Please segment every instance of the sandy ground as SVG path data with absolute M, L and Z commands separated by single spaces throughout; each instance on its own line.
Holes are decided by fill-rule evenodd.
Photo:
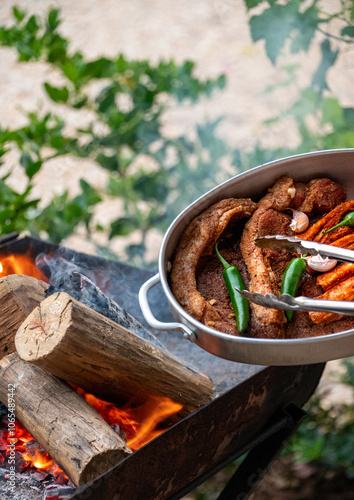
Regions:
M 189 59 L 195 60 L 197 76 L 213 78 L 224 72 L 227 76 L 228 85 L 225 91 L 217 93 L 211 100 L 202 99 L 192 112 L 184 105 L 170 110 L 165 119 L 166 133 L 173 135 L 192 131 L 195 122 L 223 116 L 223 122 L 218 132 L 233 145 L 245 149 L 250 148 L 257 140 L 266 146 L 276 145 L 278 141 L 296 144 L 297 138 L 291 122 L 283 122 L 267 130 L 262 127 L 262 121 L 283 111 L 295 97 L 295 89 L 281 88 L 273 93 L 265 93 L 265 87 L 284 81 L 285 73 L 271 64 L 264 53 L 262 42 L 256 45 L 251 41 L 245 8 L 242 1 L 230 0 L 159 1 L 155 0 L 35 0 L 20 0 L 15 3 L 35 13 L 45 12 L 49 6 L 60 7 L 63 20 L 61 32 L 72 41 L 72 48 L 81 50 L 89 59 L 102 55 L 114 56 L 121 52 L 130 58 L 157 60 L 172 58 L 179 62 Z M 0 83 L 0 124 L 4 127 L 17 127 L 25 123 L 24 112 L 32 110 L 47 110 L 49 104 L 41 85 L 43 81 L 56 82 L 56 76 L 46 64 L 18 63 L 13 49 L 1 48 Z M 68 189 L 73 193 L 77 192 L 79 179 L 83 177 L 99 188 L 103 188 L 107 179 L 106 174 L 86 160 L 67 160 L 58 162 L 49 162 L 37 176 L 34 194 L 46 202 L 53 194 Z M 354 106 L 354 69 L 352 52 L 344 52 L 329 75 L 330 84 L 344 106 Z M 310 54 L 295 59 L 301 63 L 300 82 L 305 84 L 311 77 L 311 70 L 319 60 L 319 52 L 315 48 Z M 334 362 L 327 365 L 327 389 L 331 389 L 330 397 L 341 400 L 351 397 L 335 383 L 330 384 L 339 364 Z M 19 189 L 24 180 L 16 154 L 9 154 L 0 173 L 13 169 L 13 181 Z M 113 200 L 108 200 L 99 207 L 98 219 L 104 222 L 119 215 L 120 206 Z M 95 250 L 80 236 L 67 239 L 67 246 L 88 252 Z M 13 0 L 0 0 L 0 22 L 9 22 Z M 149 258 L 156 258 L 162 236 L 153 234 L 149 242 Z M 68 127 L 79 119 L 60 106 L 58 110 L 68 121 Z M 119 253 L 122 242 L 117 240 L 113 249 Z M 83 124 L 91 117 L 83 115 L 79 118 Z

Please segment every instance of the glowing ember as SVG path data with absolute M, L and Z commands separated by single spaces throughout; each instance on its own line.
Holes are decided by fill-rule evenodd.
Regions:
M 40 269 L 38 269 L 29 255 L 23 254 L 25 255 L 12 255 L 1 257 L 0 268 L 0 278 L 8 275 L 15 274 L 20 274 L 29 276 L 48 282 L 47 278 Z
M 62 484 L 65 484 L 70 480 L 63 471 L 39 445 L 17 420 L 15 424 L 15 438 L 9 438 L 9 434 L 7 430 L 9 424 L 5 416 L 0 422 L 0 428 L 5 429 L 0 432 L 0 464 L 2 463 L 5 468 L 8 465 L 11 449 L 15 444 L 15 466 L 17 471 L 21 472 L 33 468 L 44 471 L 57 478 L 57 481 Z
M 104 419 L 112 428 L 124 436 L 129 447 L 134 451 L 165 431 L 169 424 L 161 425 L 181 410 L 182 406 L 167 398 L 151 397 L 144 405 L 134 408 L 120 409 L 113 404 L 101 400 L 77 387 L 77 390 L 86 400 Z M 9 438 L 7 417 L 0 415 L 0 464 L 6 467 L 10 454 L 10 446 L 14 444 L 16 453 L 16 468 L 19 472 L 33 468 L 46 472 L 55 477 L 60 484 L 66 484 L 69 480 L 63 471 L 39 445 L 17 420 L 15 426 L 15 438 Z
M 144 405 L 132 408 L 127 407 L 120 409 L 113 404 L 101 400 L 77 387 L 77 392 L 83 396 L 86 400 L 104 419 L 112 428 L 123 433 L 126 440 L 127 445 L 134 451 L 150 441 L 166 430 L 166 426 L 163 428 L 159 428 L 160 423 L 175 415 L 182 409 L 182 405 L 175 402 L 169 398 L 165 397 L 150 397 Z
M 120 433 L 125 439 L 128 446 L 135 451 L 166 430 L 171 423 L 170 419 L 181 411 L 182 405 L 176 403 L 169 398 L 163 397 L 150 397 L 144 405 L 137 407 L 129 407 L 119 408 L 113 404 L 101 400 L 79 388 L 75 388 L 115 431 Z M 9 438 L 7 415 L 0 414 L 0 466 L 7 468 L 11 449 L 15 444 L 16 468 L 18 472 L 34 469 L 45 472 L 57 478 L 57 483 L 63 485 L 71 482 L 64 472 L 39 445 L 17 420 L 15 426 L 15 438 Z M 0 278 L 12 274 L 23 274 L 48 282 L 47 278 L 35 265 L 29 255 L 12 255 L 0 258 Z M 50 498 L 59 498 L 53 490 Z

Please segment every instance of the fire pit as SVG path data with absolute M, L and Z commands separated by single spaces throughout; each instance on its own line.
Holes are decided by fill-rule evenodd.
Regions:
M 127 394 L 123 394 L 121 407 L 113 385 L 111 395 L 108 388 L 95 385 L 94 372 L 87 369 L 89 386 L 108 397 L 91 400 L 91 395 L 84 396 L 97 410 L 90 409 L 72 387 L 62 381 L 58 376 L 70 382 L 83 372 L 74 368 L 81 362 L 72 358 L 72 351 L 65 351 L 70 362 L 65 378 L 60 367 L 63 354 L 44 363 L 45 355 L 34 358 L 28 349 L 29 361 L 20 360 L 10 339 L 0 339 L 1 355 L 6 354 L 7 391 L 11 387 L 10 374 L 21 380 L 28 378 L 28 394 L 22 393 L 21 384 L 14 388 L 15 407 L 0 393 L 1 401 L 9 407 L 2 406 L 2 413 L 11 416 L 12 407 L 27 431 L 18 425 L 16 430 L 28 440 L 29 425 L 41 435 L 55 454 L 61 446 L 53 447 L 53 443 L 64 443 L 67 451 L 79 439 L 79 446 L 102 431 L 106 437 L 106 425 L 111 429 L 114 446 L 110 445 L 100 456 L 110 457 L 100 469 L 103 461 L 100 457 L 88 471 L 77 463 L 86 455 L 67 454 L 76 467 L 65 463 L 66 472 L 71 473 L 77 488 L 66 477 L 62 471 L 56 470 L 61 488 L 52 483 L 52 489 L 47 489 L 47 498 L 138 499 L 150 500 L 179 498 L 245 452 L 251 450 L 236 477 L 239 489 L 233 487 L 233 498 L 239 490 L 245 497 L 262 475 L 271 461 L 297 426 L 304 415 L 300 408 L 309 398 L 318 384 L 324 365 L 263 367 L 237 363 L 220 359 L 185 340 L 180 332 L 150 332 L 138 306 L 139 287 L 154 273 L 96 257 L 78 253 L 31 238 L 18 238 L 14 235 L 3 242 L 0 251 L 0 261 L 6 273 L 31 274 L 38 278 L 52 281 L 52 295 L 40 301 L 40 308 L 33 295 L 29 305 L 24 299 L 16 310 L 16 320 L 40 337 L 37 327 L 38 311 L 49 316 L 48 301 L 55 309 L 57 298 L 66 295 L 64 278 L 54 274 L 63 266 L 67 266 L 77 286 L 77 274 L 86 277 L 79 280 L 81 293 L 93 281 L 104 293 L 94 307 L 99 306 L 113 314 L 125 310 L 128 323 L 152 336 L 148 339 L 131 335 L 145 360 L 154 353 L 160 357 L 144 371 L 151 373 L 159 362 L 171 382 L 170 398 L 175 406 L 164 413 L 147 438 L 139 439 L 133 444 L 135 437 L 132 427 L 137 417 L 130 412 L 148 404 L 148 415 L 155 415 L 161 401 L 152 403 L 153 386 L 157 392 L 164 390 L 164 386 L 153 381 L 149 388 L 149 394 L 137 391 L 135 381 L 130 386 L 136 390 L 135 399 L 128 410 L 125 405 Z M 44 481 L 48 481 L 47 466 L 41 469 L 36 461 L 38 446 L 27 443 L 25 456 L 17 451 L 16 462 L 23 460 L 22 473 L 17 471 L 14 480 L 16 490 L 23 499 L 43 498 Z M 97 315 L 102 322 L 95 332 L 114 322 L 72 298 L 62 307 L 80 312 L 77 328 L 84 320 L 96 325 Z M 157 317 L 167 322 L 172 320 L 162 289 L 156 288 L 150 292 L 150 304 Z M 67 438 L 61 426 L 64 419 L 74 421 L 74 416 L 65 414 L 61 404 L 67 405 L 67 397 L 88 426 L 81 429 L 81 422 Z M 0 498 L 14 498 L 9 464 L 0 463 Z M 102 412 L 102 406 L 108 414 L 112 407 L 121 412 L 119 420 L 106 423 L 96 411 Z M 5 324 L 10 336 L 15 322 L 10 308 L 0 321 L 1 329 Z M 32 446 L 37 446 L 31 468 L 26 462 Z M 43 396 L 48 387 L 55 388 L 57 397 Z M 25 255 L 27 268 L 17 267 Z M 50 412 L 53 400 L 57 410 L 51 418 Z M 81 345 L 82 352 L 89 349 L 89 341 Z M 180 382 L 180 391 L 176 390 L 175 374 Z M 214 394 L 208 394 L 210 377 Z M 148 376 L 142 379 L 145 392 L 147 385 Z M 220 498 L 228 498 L 227 487 Z M 202 388 L 191 397 L 195 386 Z M 176 402 L 179 391 L 183 394 L 180 401 Z M 0 446 L 0 461 L 5 451 Z M 74 286 L 67 293 L 78 292 Z M 6 422 L 11 431 L 11 417 Z M 103 398 L 115 403 L 102 403 Z M 146 422 L 146 414 L 139 423 Z M 21 338 L 15 338 L 18 346 Z

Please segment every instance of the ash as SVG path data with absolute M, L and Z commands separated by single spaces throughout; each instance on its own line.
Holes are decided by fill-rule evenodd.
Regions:
M 56 483 L 56 478 L 55 478 L 44 471 L 37 471 L 33 472 L 29 471 L 21 472 L 16 472 L 14 479 L 15 479 L 15 487 L 10 489 L 8 477 L 8 470 L 0 467 L 0 500 L 68 500 L 74 493 L 76 488 L 72 485 L 61 485 Z
M 10 489 L 6 475 L 8 474 L 8 470 L 0 468 L 0 500 L 43 500 L 45 493 L 46 485 L 34 478 L 34 474 L 27 472 L 16 472 L 15 477 L 15 485 L 14 489 Z
M 10 477 L 14 480 L 15 485 L 12 487 L 9 480 L 9 469 L 5 467 L 0 466 L 0 500 L 67 500 L 75 491 L 75 487 L 71 481 L 63 478 L 62 481 L 66 484 L 59 484 L 60 479 L 52 474 L 50 471 L 40 470 L 33 467 L 26 467 L 26 463 L 22 458 L 20 452 L 16 452 L 16 465 L 17 469 L 14 476 Z M 0 402 L 0 439 L 3 431 L 8 427 L 4 425 L 2 417 L 7 415 L 8 411 L 5 405 Z M 28 446 L 38 447 L 38 443 L 32 441 L 26 444 Z M 5 450 L 0 447 L 0 460 L 2 457 L 1 451 Z
M 165 349 L 161 342 L 133 316 L 116 302 L 114 299 L 105 294 L 101 288 L 96 283 L 103 280 L 100 274 L 96 275 L 96 270 L 84 269 L 76 264 L 73 259 L 68 260 L 60 254 L 56 254 L 52 256 L 47 256 L 42 254 L 36 258 L 36 266 L 43 270 L 44 266 L 50 269 L 50 285 L 47 291 L 46 297 L 58 292 L 65 292 L 80 302 L 144 339 L 148 341 L 161 349 Z M 104 281 L 101 286 L 105 285 Z M 107 273 L 109 277 L 111 273 Z M 60 249 L 61 253 L 64 251 Z

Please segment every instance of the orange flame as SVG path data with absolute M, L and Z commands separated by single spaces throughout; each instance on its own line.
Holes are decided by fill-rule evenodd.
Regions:
M 101 400 L 79 388 L 74 387 L 111 427 L 124 435 L 127 445 L 135 451 L 156 437 L 167 429 L 170 424 L 169 420 L 181 410 L 181 405 L 166 397 L 149 397 L 146 403 L 138 407 L 129 407 L 119 408 L 113 404 Z M 14 441 L 16 445 L 16 450 L 21 453 L 25 463 L 24 468 L 32 466 L 53 474 L 61 481 L 69 479 L 60 468 L 45 451 L 35 444 L 31 446 L 34 441 L 32 437 L 20 423 L 16 420 L 16 437 Z M 47 277 L 37 268 L 29 255 L 11 255 L 1 258 L 0 267 L 0 278 L 10 274 L 24 274 L 48 282 Z M 6 431 L 0 429 L 0 464 L 3 457 L 1 453 L 5 450 L 5 460 L 6 458 L 6 440 L 9 444 Z
M 160 397 L 150 396 L 148 400 L 142 406 L 131 408 L 127 407 L 120 409 L 113 404 L 101 400 L 77 387 L 77 392 L 82 395 L 91 406 L 113 427 L 118 426 L 125 436 L 127 445 L 134 451 L 150 441 L 166 430 L 166 426 L 160 429 L 158 428 L 161 423 L 175 415 L 182 409 L 182 405 L 175 402 L 167 397 Z
M 178 413 L 182 409 L 182 405 L 175 402 L 169 398 L 166 397 L 162 398 L 151 398 L 139 409 L 139 413 L 143 410 L 149 416 L 140 420 L 139 428 L 135 436 L 127 440 L 127 445 L 134 451 L 138 449 L 162 433 L 166 428 L 162 429 L 158 429 L 158 425 L 165 420 Z
M 1 258 L 0 267 L 0 278 L 8 275 L 15 274 L 20 274 L 29 276 L 48 282 L 47 278 L 41 270 L 35 265 L 33 261 L 29 255 L 23 254 L 25 255 L 11 255 Z
M 169 425 L 168 423 L 162 424 L 180 411 L 183 406 L 166 397 L 152 397 L 144 404 L 135 408 L 120 409 L 113 404 L 101 400 L 77 387 L 77 392 L 82 395 L 91 406 L 96 409 L 105 421 L 115 429 L 125 436 L 127 445 L 134 451 L 135 451 L 156 437 L 167 429 Z M 6 435 L 6 431 L 2 431 L 4 444 L 1 448 L 1 438 L 0 441 L 0 459 L 2 458 L 1 451 L 6 448 L 6 441 L 8 445 L 15 444 L 16 451 L 20 452 L 25 463 L 22 468 L 33 467 L 50 473 L 56 477 L 61 481 L 69 479 L 64 472 L 54 461 L 46 451 L 41 448 L 23 426 L 16 420 L 16 438 L 10 440 Z M 11 450 L 7 449 L 8 454 Z

